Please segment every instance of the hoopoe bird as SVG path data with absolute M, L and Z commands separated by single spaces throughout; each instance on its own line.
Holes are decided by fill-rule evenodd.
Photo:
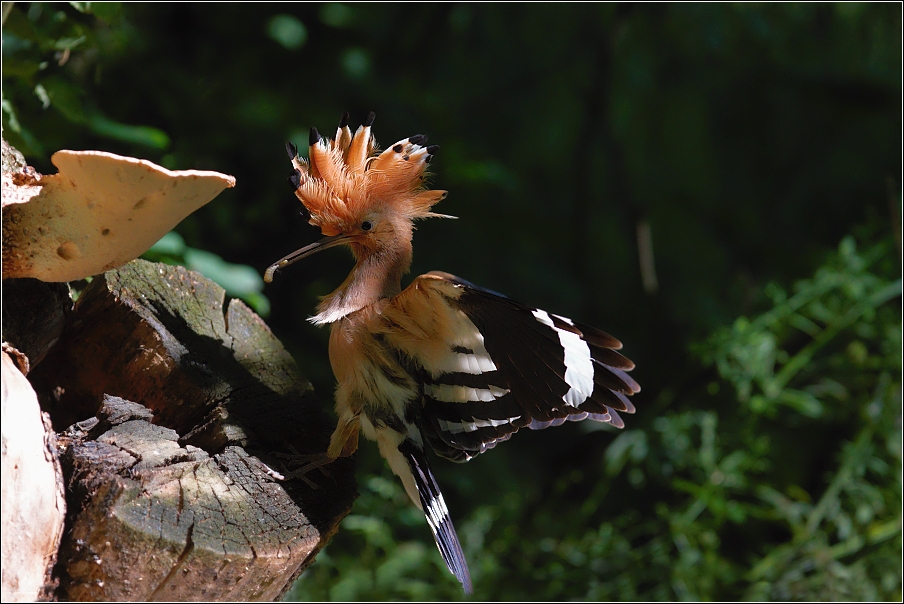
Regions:
M 623 345 L 607 333 L 548 312 L 532 308 L 447 273 L 435 271 L 418 276 L 403 290 L 400 281 L 411 265 L 414 220 L 447 216 L 430 211 L 448 192 L 425 187 L 425 169 L 439 149 L 421 135 L 407 137 L 379 153 L 371 128 L 375 114 L 371 113 L 353 135 L 344 112 L 334 140 L 323 139 L 316 129 L 311 129 L 308 160 L 299 157 L 295 145 L 286 144 L 294 169 L 290 181 L 310 223 L 320 229 L 325 238 L 293 252 L 268 268 L 264 278 L 269 283 L 277 270 L 322 250 L 341 245 L 351 248 L 356 264 L 341 286 L 322 300 L 310 322 L 331 327 L 329 358 L 337 383 L 335 400 L 338 423 L 323 459 L 305 465 L 305 471 L 357 451 L 359 431 L 376 445 L 416 506 L 423 511 L 444 561 L 468 594 L 472 591 L 470 573 L 444 499 L 427 460 L 426 449 L 453 461 L 464 462 L 495 447 L 521 428 L 539 429 L 587 419 L 624 427 L 620 412 L 635 413 L 628 397 L 641 389 L 627 373 L 635 364 L 617 352 Z

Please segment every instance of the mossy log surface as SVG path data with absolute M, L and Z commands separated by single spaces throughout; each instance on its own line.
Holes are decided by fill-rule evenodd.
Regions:
M 304 478 L 283 480 L 275 474 L 298 467 L 293 461 L 325 451 L 333 425 L 289 355 L 259 317 L 237 299 L 224 306 L 225 292 L 211 281 L 183 268 L 137 260 L 94 279 L 81 295 L 60 339 L 29 377 L 58 430 L 66 429 L 60 439 L 69 513 L 58 565 L 58 598 L 76 600 L 270 600 L 279 598 L 335 531 L 356 497 L 352 460 L 341 460 Z

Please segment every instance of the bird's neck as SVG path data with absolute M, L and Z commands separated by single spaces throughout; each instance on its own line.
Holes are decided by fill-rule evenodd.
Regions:
M 323 299 L 318 307 L 318 314 L 310 319 L 315 325 L 335 322 L 349 314 L 369 306 L 383 299 L 393 297 L 401 291 L 401 278 L 409 269 L 412 257 L 411 245 L 409 244 L 367 255 L 361 255 L 352 271 L 340 287 Z

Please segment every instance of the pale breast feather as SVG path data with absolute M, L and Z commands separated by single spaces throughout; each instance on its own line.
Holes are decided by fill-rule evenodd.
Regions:
M 570 421 L 591 420 L 608 422 L 617 427 L 624 426 L 618 412 L 634 413 L 634 408 L 628 397 L 641 389 L 626 372 L 633 369 L 633 363 L 616 351 L 622 343 L 607 333 L 542 310 L 528 307 L 446 273 L 433 272 L 421 276 L 401 296 L 422 296 L 446 307 L 437 313 L 461 312 L 468 321 L 458 321 L 458 334 L 446 336 L 445 359 L 440 359 L 434 348 L 430 365 L 434 370 L 421 372 L 423 403 L 420 422 L 425 439 L 439 455 L 458 461 L 465 461 L 507 439 L 520 428 L 540 429 Z M 461 334 L 464 325 L 475 334 Z M 417 358 L 409 361 L 418 366 Z

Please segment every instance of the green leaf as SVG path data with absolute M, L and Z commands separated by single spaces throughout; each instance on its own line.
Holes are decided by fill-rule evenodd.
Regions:
M 121 13 L 122 7 L 120 2 L 68 2 L 71 6 L 80 12 L 86 14 L 92 14 L 101 19 L 108 22 L 112 21 L 119 17 Z
M 50 105 L 50 100 L 49 95 L 46 90 L 42 84 L 37 84 L 34 89 L 36 96 L 41 100 L 43 109 L 47 109 Z
M 16 116 L 16 113 L 12 104 L 7 98 L 3 98 L 0 101 L 0 106 L 4 115 L 6 116 L 6 121 L 10 129 L 17 133 L 21 131 L 21 126 Z
M 279 14 L 272 17 L 269 22 L 267 28 L 269 37 L 289 50 L 296 50 L 302 47 L 306 42 L 308 37 L 307 30 L 302 22 L 293 16 L 285 14 Z
M 251 266 L 228 263 L 214 253 L 192 248 L 188 248 L 185 252 L 186 267 L 201 273 L 221 285 L 228 295 L 239 297 L 245 294 L 262 291 L 264 284 L 262 277 Z
M 60 51 L 71 50 L 77 47 L 87 41 L 87 36 L 81 36 L 76 38 L 68 37 L 60 38 L 53 43 L 53 48 Z
M 778 393 L 778 401 L 792 408 L 802 414 L 808 417 L 815 418 L 822 416 L 824 410 L 823 405 L 816 397 L 809 393 L 804 391 L 787 388 Z
M 100 135 L 119 140 L 161 150 L 167 149 L 171 143 L 169 136 L 161 130 L 150 126 L 139 126 L 123 124 L 112 120 L 96 112 L 92 111 L 89 116 L 88 121 L 91 130 Z
M 87 122 L 86 110 L 83 103 L 81 90 L 70 82 L 58 76 L 51 76 L 44 79 L 42 83 L 50 100 L 51 105 L 61 113 L 69 120 L 76 123 L 83 124 Z
M 626 430 L 617 436 L 608 446 L 605 453 L 606 474 L 614 475 L 618 474 L 629 460 L 636 463 L 642 461 L 648 455 L 648 446 L 646 434 L 639 430 Z
M 178 233 L 174 231 L 171 231 L 166 234 L 147 251 L 151 253 L 174 256 L 182 256 L 186 249 L 184 238 Z

